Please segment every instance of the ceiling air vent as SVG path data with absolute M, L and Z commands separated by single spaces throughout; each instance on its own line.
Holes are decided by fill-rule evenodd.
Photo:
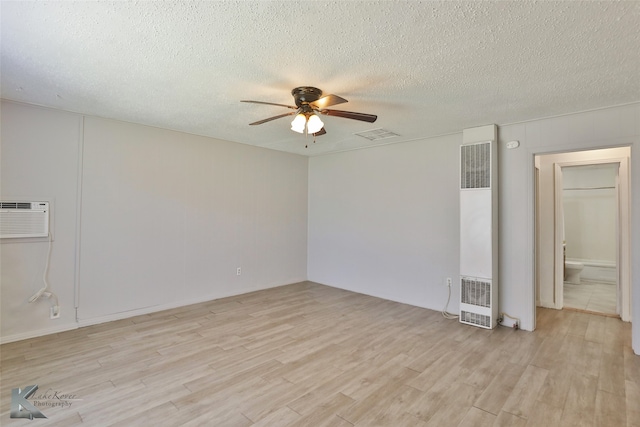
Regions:
M 399 136 L 401 136 L 393 132 L 381 128 L 377 129 L 355 133 L 355 135 L 368 139 L 368 140 L 373 141 L 385 139 Z

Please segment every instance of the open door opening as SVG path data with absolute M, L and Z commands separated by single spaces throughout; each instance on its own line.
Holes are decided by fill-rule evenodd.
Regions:
M 536 306 L 560 309 L 565 308 L 616 316 L 630 322 L 631 299 L 630 294 L 630 266 L 629 163 L 630 151 L 629 147 L 539 155 L 535 157 L 536 173 Z
M 619 239 L 620 234 L 618 184 L 620 163 L 597 163 L 591 164 L 559 167 L 556 173 L 557 214 L 556 235 L 561 237 L 563 247 L 556 252 L 562 253 L 562 260 L 556 260 L 561 268 L 556 274 L 564 276 L 558 279 L 558 287 L 564 309 L 571 309 L 619 317 L 621 306 L 620 282 L 618 277 Z

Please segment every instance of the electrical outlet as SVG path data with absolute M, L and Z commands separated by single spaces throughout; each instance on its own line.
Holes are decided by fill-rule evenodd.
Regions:
M 60 307 L 58 306 L 53 306 L 51 307 L 50 308 L 50 319 L 56 319 L 60 317 Z
M 452 279 L 450 278 L 446 278 L 446 283 L 448 287 L 451 287 L 452 283 Z
M 238 267 L 236 272 L 237 276 L 240 276 L 241 274 L 241 269 L 242 268 Z

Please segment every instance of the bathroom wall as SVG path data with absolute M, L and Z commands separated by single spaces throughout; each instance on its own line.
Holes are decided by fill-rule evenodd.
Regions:
M 602 165 L 570 166 L 562 168 L 563 182 L 564 233 L 566 245 L 566 255 L 567 259 L 580 261 L 586 264 L 615 266 L 616 256 L 616 221 L 617 213 L 616 190 L 617 164 L 603 164 Z

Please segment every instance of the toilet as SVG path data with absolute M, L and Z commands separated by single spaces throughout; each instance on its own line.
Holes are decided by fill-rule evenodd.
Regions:
M 564 266 L 565 266 L 564 273 L 564 281 L 568 283 L 576 284 L 580 284 L 580 274 L 584 267 L 583 263 L 572 261 L 565 261 Z

